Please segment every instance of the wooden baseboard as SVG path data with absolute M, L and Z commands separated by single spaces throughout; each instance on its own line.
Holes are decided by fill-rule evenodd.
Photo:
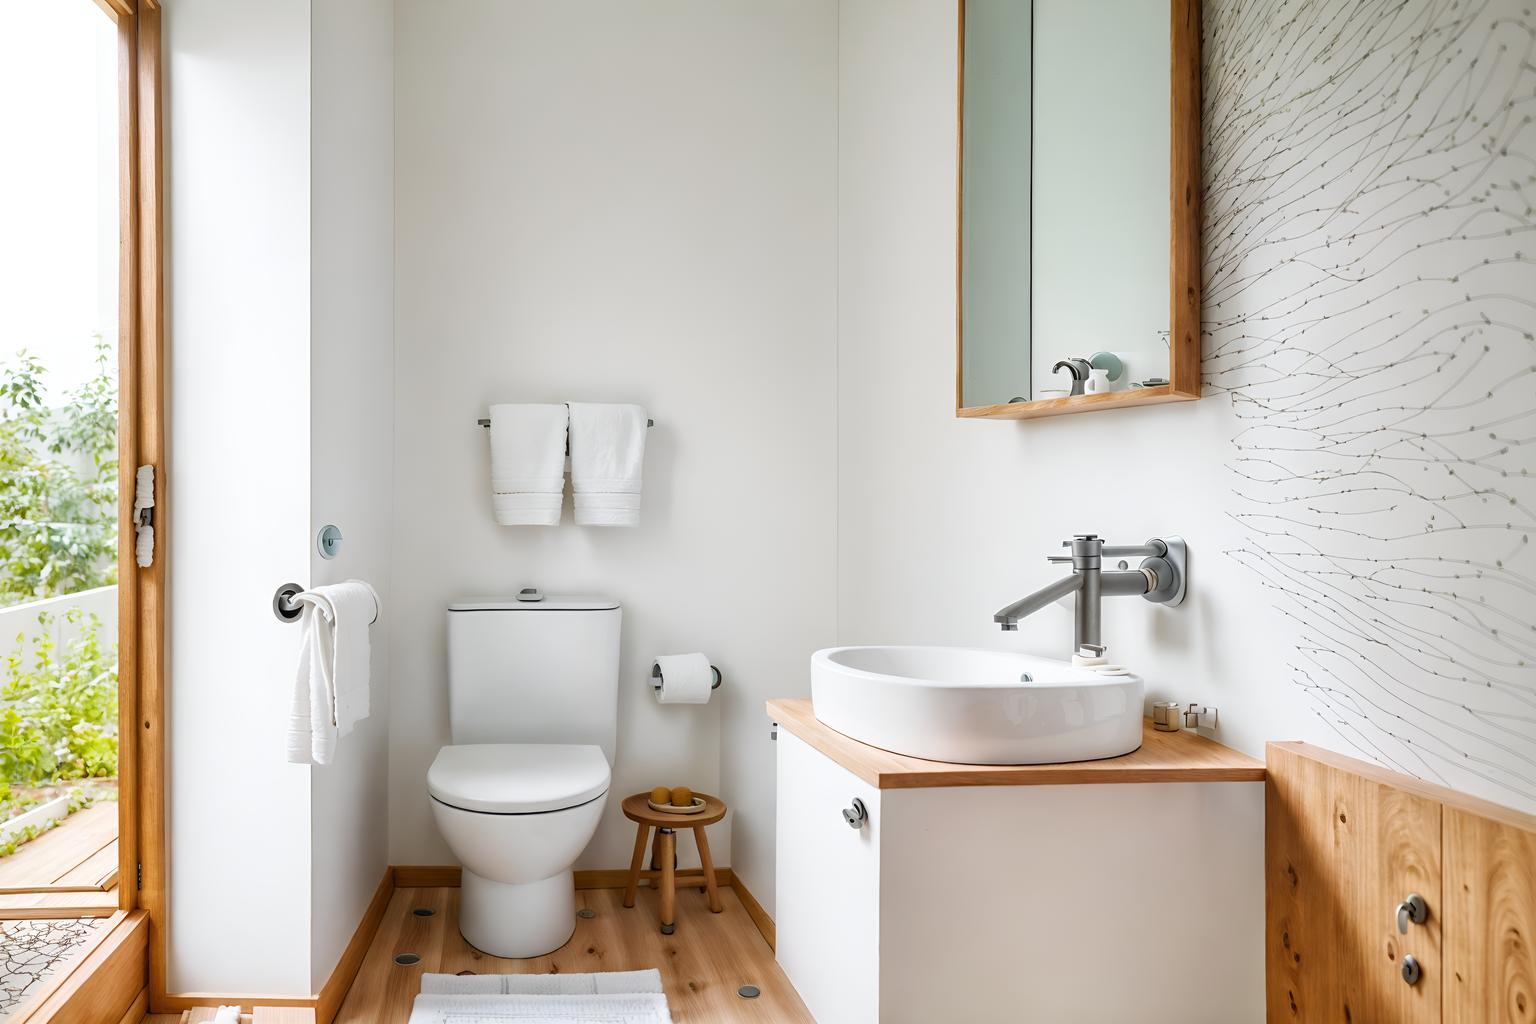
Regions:
M 461 883 L 461 867 L 454 865 L 437 866 L 431 865 L 397 865 L 392 868 L 396 888 L 439 887 L 458 887 Z
M 102 934 L 93 937 L 65 969 L 48 980 L 40 991 L 9 1020 L 13 1024 L 44 1024 L 100 1024 L 104 1021 L 119 1021 L 132 1009 L 143 990 L 146 971 L 149 922 L 145 911 L 114 915 L 116 919 L 102 927 Z
M 393 868 L 395 886 L 399 888 L 437 887 L 459 887 L 461 883 L 461 867 L 449 865 L 401 865 Z M 627 885 L 628 869 L 583 869 L 574 872 L 575 889 L 580 890 L 623 888 Z M 730 886 L 734 884 L 734 875 L 730 867 L 716 868 L 717 885 Z M 680 869 L 697 871 L 699 869 Z
M 331 1024 L 352 985 L 383 918 L 396 886 L 394 868 L 387 867 L 358 927 L 318 996 L 315 1005 L 316 1024 Z
M 735 878 L 732 883 L 735 893 L 770 948 L 776 950 L 776 926 L 774 921 L 739 878 Z

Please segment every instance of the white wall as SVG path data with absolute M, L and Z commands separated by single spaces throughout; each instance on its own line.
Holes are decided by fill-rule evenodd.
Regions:
M 293 930 L 310 912 L 310 769 L 285 763 L 283 742 L 290 706 L 297 629 L 277 622 L 269 607 L 277 584 L 308 577 L 310 400 L 310 69 L 309 0 L 230 0 L 217 4 L 172 0 L 165 16 L 170 364 L 169 519 L 171 533 L 169 671 L 169 985 L 173 991 L 309 993 L 311 983 L 309 937 Z
M 359 576 L 381 589 L 388 612 L 393 447 L 392 228 L 392 5 L 385 0 L 237 2 L 166 4 L 171 435 L 167 489 L 172 517 L 170 696 L 170 989 L 305 997 L 318 991 L 353 933 L 387 864 L 388 617 L 374 627 L 372 715 L 340 742 L 332 765 L 314 768 L 286 763 L 284 750 L 299 632 L 274 618 L 269 604 L 279 583 L 321 584 Z M 325 522 L 341 526 L 346 541 L 334 562 L 317 557 L 314 535 Z
M 831 641 L 834 609 L 836 7 L 823 1 L 636 4 L 612 0 L 507 4 L 486 0 L 416 1 L 396 9 L 397 445 L 392 651 L 391 856 L 395 863 L 451 863 L 430 815 L 423 781 L 432 757 L 449 740 L 444 647 L 446 603 L 465 594 L 508 594 L 523 586 L 611 595 L 624 603 L 619 749 L 608 811 L 580 867 L 626 866 L 634 830 L 618 811 L 618 797 L 664 783 L 721 791 L 736 812 L 710 834 L 717 862 L 740 870 L 756 895 L 772 898 L 773 756 L 762 700 L 807 689 L 806 653 Z M 474 424 L 492 401 L 639 401 L 658 422 L 648 438 L 642 525 L 629 530 L 555 527 L 497 528 L 489 515 L 487 433 Z M 704 649 L 723 671 L 726 682 L 709 708 L 655 705 L 646 676 L 655 654 Z
M 370 716 L 338 744 L 334 762 L 311 773 L 311 991 L 319 992 L 356 928 L 388 864 L 388 631 L 392 624 L 390 579 L 394 389 L 393 326 L 393 5 L 391 0 L 327 0 L 312 5 L 311 223 L 311 539 L 326 523 L 340 526 L 344 539 L 338 556 L 326 561 L 311 543 L 310 578 L 315 586 L 360 577 L 379 590 L 383 612 L 372 630 Z
M 1529 451 L 1511 424 L 1529 413 L 1533 270 L 1525 199 L 1506 187 L 1536 151 L 1536 127 L 1506 117 L 1505 100 L 1536 87 L 1536 72 L 1515 58 L 1526 32 L 1518 5 L 1496 2 L 1469 19 L 1427 3 L 1405 5 L 1326 58 L 1292 68 L 1281 60 L 1354 8 L 1345 0 L 1317 0 L 1297 19 L 1260 0 L 1226 0 L 1206 7 L 1206 390 L 1201 402 L 1016 423 L 956 421 L 950 409 L 953 247 L 955 10 L 950 0 L 843 0 L 841 32 L 839 374 L 839 640 L 952 643 L 1066 656 L 1072 631 L 1069 611 L 1051 607 L 1005 635 L 990 622 L 994 610 L 1056 577 L 1043 558 L 1073 533 L 1090 531 L 1127 542 L 1178 532 L 1191 543 L 1190 599 L 1176 610 L 1120 598 L 1104 602 L 1110 656 L 1147 676 L 1150 699 L 1198 700 L 1221 708 L 1220 740 L 1260 756 L 1267 739 L 1307 739 L 1519 807 L 1536 807 L 1536 737 L 1529 728 L 1528 697 L 1536 669 L 1528 639 L 1533 489 Z M 1428 24 L 1455 56 L 1419 63 L 1408 54 Z M 1498 146 L 1466 125 L 1502 124 Z M 1477 58 L 1480 89 L 1464 86 Z

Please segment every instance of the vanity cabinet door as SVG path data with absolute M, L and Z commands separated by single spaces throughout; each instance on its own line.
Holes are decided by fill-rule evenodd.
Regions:
M 838 1024 L 873 1024 L 879 1020 L 880 792 L 782 729 L 778 741 L 776 921 L 776 957 L 815 1019 Z M 869 815 L 859 828 L 852 828 L 842 813 L 858 798 Z
M 1266 789 L 1266 936 L 1268 1020 L 1275 1021 L 1375 1024 L 1434 1024 L 1442 1020 L 1442 929 L 1451 912 L 1442 898 L 1441 838 L 1442 808 L 1439 801 L 1271 744 Z M 1397 906 L 1412 894 L 1419 894 L 1427 911 L 1423 922 L 1397 921 Z M 1411 974 L 1403 974 L 1407 957 L 1412 957 Z

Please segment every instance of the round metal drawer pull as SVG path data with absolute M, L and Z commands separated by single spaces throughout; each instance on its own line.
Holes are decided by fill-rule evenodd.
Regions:
M 852 806 L 842 810 L 842 815 L 849 826 L 855 829 L 861 829 L 868 819 L 868 812 L 862 800 L 856 797 L 852 801 Z
M 1401 975 L 1404 982 L 1411 986 L 1416 985 L 1422 976 L 1422 968 L 1416 957 L 1410 954 L 1404 956 L 1401 963 Z

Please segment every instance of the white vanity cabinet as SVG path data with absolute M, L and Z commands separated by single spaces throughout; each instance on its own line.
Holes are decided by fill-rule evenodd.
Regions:
M 1059 766 L 976 768 L 916 761 L 862 746 L 816 723 L 805 701 L 774 701 L 769 710 L 779 724 L 776 919 L 778 960 L 819 1024 L 908 1024 L 1007 1022 L 1181 1024 L 1240 1024 L 1264 1020 L 1263 765 L 1195 736 L 1187 737 L 1249 767 L 1217 773 L 1249 781 L 1170 781 L 1202 774 L 1169 764 L 1165 781 L 1121 781 L 1108 760 L 1076 773 Z M 1164 777 L 1131 754 L 1123 777 L 1138 780 Z M 858 829 L 842 813 L 858 798 L 869 816 Z M 1038 777 L 1092 782 L 1023 781 Z

